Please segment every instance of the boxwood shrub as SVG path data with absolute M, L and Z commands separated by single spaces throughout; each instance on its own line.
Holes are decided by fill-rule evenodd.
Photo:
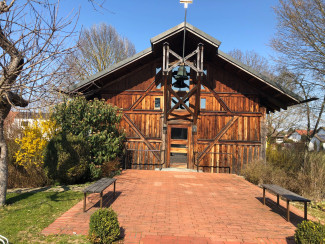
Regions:
M 93 213 L 90 218 L 89 229 L 89 233 L 88 237 L 91 242 L 94 243 L 102 243 L 104 244 L 111 243 L 119 238 L 120 233 L 120 229 L 118 220 L 117 215 L 111 208 L 108 209 L 106 208 L 102 209 L 100 209 Z
M 294 236 L 297 244 L 325 244 L 325 226 L 319 223 L 317 223 L 310 221 L 303 221 L 300 225 L 299 223 Z

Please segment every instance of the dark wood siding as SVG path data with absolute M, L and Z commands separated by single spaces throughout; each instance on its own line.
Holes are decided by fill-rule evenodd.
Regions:
M 202 79 L 202 88 L 200 92 L 200 98 L 206 99 L 206 108 L 199 111 L 197 123 L 197 134 L 190 138 L 189 160 L 193 162 L 188 164 L 190 168 L 195 168 L 195 162 L 207 166 L 211 165 L 230 166 L 233 173 L 239 173 L 242 168 L 253 160 L 261 158 L 261 122 L 265 116 L 265 108 L 261 107 L 258 95 L 243 80 L 239 73 L 234 73 L 217 63 L 206 63 L 207 74 Z M 127 136 L 126 148 L 140 150 L 162 150 L 163 138 L 163 89 L 157 87 L 163 80 L 161 73 L 156 74 L 157 63 L 152 62 L 123 76 L 117 80 L 109 82 L 101 91 L 101 95 L 107 102 L 122 108 L 124 116 L 121 125 Z M 191 124 L 194 120 L 187 110 L 175 110 L 169 117 L 168 124 Z M 159 155 L 155 155 L 143 151 L 138 153 L 135 161 L 140 163 L 148 160 L 157 164 L 166 160 Z M 194 110 L 196 94 L 189 99 L 189 107 Z M 160 109 L 155 107 L 155 98 L 160 98 Z M 219 168 L 213 170 L 206 168 L 205 171 L 219 172 Z M 194 77 L 192 82 L 196 82 Z

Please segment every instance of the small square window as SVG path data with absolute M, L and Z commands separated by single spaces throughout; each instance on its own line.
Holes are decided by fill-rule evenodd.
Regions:
M 155 98 L 155 109 L 161 109 L 161 102 L 160 98 Z
M 206 98 L 201 98 L 201 104 L 200 105 L 201 109 L 206 109 Z
M 21 126 L 28 126 L 28 121 L 21 121 Z

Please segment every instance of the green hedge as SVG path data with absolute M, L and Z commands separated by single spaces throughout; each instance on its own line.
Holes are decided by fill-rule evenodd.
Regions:
M 90 219 L 89 228 L 89 237 L 88 235 L 89 240 L 93 243 L 102 243 L 104 244 L 111 243 L 119 238 L 120 232 L 119 221 L 118 223 L 117 214 L 111 209 L 99 209 L 91 215 Z
M 89 176 L 89 150 L 85 142 L 77 137 L 76 136 L 60 134 L 51 139 L 45 150 L 44 161 L 44 168 L 46 173 L 49 178 L 62 184 L 73 184 L 85 181 Z

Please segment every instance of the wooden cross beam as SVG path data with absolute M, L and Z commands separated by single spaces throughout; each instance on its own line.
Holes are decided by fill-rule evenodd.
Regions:
M 132 104 L 128 110 L 132 110 L 142 101 L 155 86 L 157 82 L 158 81 L 159 81 L 160 84 L 162 82 L 158 80 L 160 80 L 161 80 L 162 76 L 162 72 L 160 70 L 156 76 L 156 78 L 150 85 L 142 96 L 138 98 L 136 102 L 133 105 Z
M 170 87 L 167 87 L 168 91 L 175 96 L 178 100 L 177 104 L 172 107 L 167 113 L 168 116 L 175 108 L 182 104 L 188 112 L 192 115 L 194 115 L 194 114 L 189 107 L 185 104 L 185 100 L 194 94 L 194 93 L 197 88 L 197 86 L 195 86 L 195 87 L 191 89 L 191 91 L 186 94 L 183 98 L 180 98 L 176 92 Z
M 124 114 L 123 115 L 123 116 L 125 120 L 136 133 L 143 141 L 147 146 L 150 150 L 156 150 L 151 144 L 145 137 L 142 133 L 132 121 L 129 117 L 128 115 Z M 152 152 L 159 162 L 161 163 L 161 160 L 160 156 L 155 153 L 157 152 Z
M 222 128 L 213 140 L 203 151 L 199 156 L 197 162 L 198 165 L 201 160 L 202 160 L 206 153 L 210 151 L 212 148 L 219 140 L 228 130 L 237 120 L 239 116 L 233 116 L 231 120 Z

